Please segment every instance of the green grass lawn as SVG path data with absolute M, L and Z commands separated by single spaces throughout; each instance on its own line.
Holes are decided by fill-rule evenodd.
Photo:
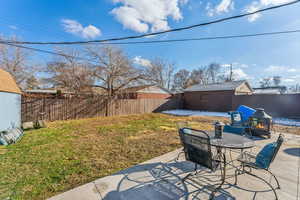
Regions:
M 96 179 L 116 172 L 178 148 L 180 144 L 176 129 L 175 122 L 181 120 L 187 120 L 202 121 L 196 125 L 202 129 L 212 128 L 210 120 L 205 120 L 198 118 L 175 117 L 159 114 L 146 114 L 142 115 L 136 115 L 116 117 L 99 118 L 65 121 L 60 121 L 49 123 L 47 128 L 37 130 L 27 131 L 24 137 L 16 144 L 6 147 L 0 146 L 0 199 L 4 199 L 10 197 L 9 199 L 44 199 Z

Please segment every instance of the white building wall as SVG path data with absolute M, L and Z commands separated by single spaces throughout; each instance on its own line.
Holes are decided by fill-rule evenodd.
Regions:
M 0 131 L 6 130 L 15 127 L 21 127 L 21 94 L 2 92 L 0 90 Z

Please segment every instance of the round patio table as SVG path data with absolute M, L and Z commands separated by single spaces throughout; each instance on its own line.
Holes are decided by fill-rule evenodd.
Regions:
M 220 168 L 222 173 L 221 182 L 221 184 L 212 192 L 210 200 L 211 199 L 212 199 L 217 191 L 220 190 L 225 182 L 226 174 L 226 164 L 227 166 L 226 157 L 226 153 L 222 153 L 222 149 L 240 149 L 242 152 L 244 149 L 248 149 L 251 148 L 255 146 L 255 142 L 245 136 L 239 135 L 233 133 L 223 132 L 222 137 L 223 138 L 215 138 L 215 132 L 213 131 L 207 131 L 208 134 L 210 138 L 210 145 L 216 147 L 218 156 L 221 161 L 223 158 L 223 162 L 224 166 Z
M 222 138 L 215 138 L 215 134 L 214 131 L 210 131 L 208 132 L 207 132 L 210 138 L 210 142 L 211 146 L 214 146 L 218 148 L 235 149 L 246 149 L 251 148 L 255 146 L 255 142 L 245 136 L 240 135 L 232 133 L 227 132 L 223 132 Z

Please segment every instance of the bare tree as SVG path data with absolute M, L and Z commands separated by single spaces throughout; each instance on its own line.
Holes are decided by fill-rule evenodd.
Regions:
M 28 89 L 39 89 L 40 87 L 40 83 L 38 79 L 33 75 L 30 76 L 30 77 L 26 79 L 25 88 Z
M 187 84 L 191 85 L 200 84 L 204 84 L 204 85 L 209 83 L 209 78 L 207 72 L 206 67 L 199 67 L 198 69 L 194 69 L 191 73 L 189 81 L 189 83 Z
M 263 88 L 270 87 L 271 86 L 271 82 L 272 78 L 264 78 L 259 82 L 261 87 Z
M 297 84 L 290 86 L 289 90 L 291 91 L 289 92 L 296 93 L 300 93 L 300 84 L 297 83 Z
M 224 72 L 221 71 L 221 67 L 220 64 L 216 63 L 212 63 L 207 66 L 203 66 L 198 68 L 199 69 L 194 69 L 191 73 L 189 83 L 189 85 L 199 84 L 203 84 L 203 85 L 207 84 L 223 82 L 226 80 L 226 76 Z
M 161 58 L 156 58 L 152 60 L 150 65 L 145 67 L 144 71 L 143 76 L 146 81 L 159 86 L 163 88 L 170 89 L 171 89 L 172 85 L 173 77 L 175 68 L 175 64 L 167 61 Z
M 18 85 L 22 87 L 24 83 L 31 73 L 29 62 L 29 53 L 25 50 L 21 48 L 7 45 L 3 44 L 0 44 L 0 68 L 1 68 L 12 74 Z M 13 38 L 8 38 L 9 40 L 16 41 L 16 37 L 11 37 Z M 3 38 L 0 37 L 0 39 L 5 39 Z
M 215 63 L 211 63 L 211 65 L 210 63 L 206 69 L 207 76 L 209 80 L 210 83 L 214 83 L 219 82 L 220 75 L 220 71 L 221 67 L 220 64 Z
M 63 56 L 54 58 L 54 61 L 48 63 L 46 71 L 51 76 L 43 80 L 51 84 L 55 87 L 65 88 L 71 91 L 75 92 L 79 92 L 88 91 L 90 87 L 94 82 L 92 74 L 87 62 L 81 61 L 76 58 L 80 55 L 79 51 L 72 49 L 56 49 L 56 52 L 67 56 Z
M 273 80 L 273 84 L 276 86 L 279 86 L 281 82 L 281 76 L 274 76 L 272 80 Z
M 178 71 L 174 76 L 174 81 L 172 90 L 175 91 L 181 91 L 189 86 L 190 74 L 190 72 L 188 70 L 182 69 Z
M 93 76 L 100 82 L 102 86 L 106 88 L 109 96 L 112 96 L 119 91 L 128 86 L 139 80 L 142 76 L 139 69 L 135 68 L 132 64 L 131 61 L 121 48 L 113 46 L 106 46 L 102 47 L 96 46 L 90 46 L 92 45 L 86 47 L 86 51 L 88 56 L 93 62 L 91 64 L 93 72 Z

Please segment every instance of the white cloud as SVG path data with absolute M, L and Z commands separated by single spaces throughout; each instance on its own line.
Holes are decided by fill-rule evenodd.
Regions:
M 140 65 L 146 67 L 151 65 L 151 61 L 147 59 L 143 58 L 140 56 L 135 56 L 137 57 L 133 58 L 133 62 L 138 65 Z
M 291 78 L 288 78 L 281 80 L 286 83 L 291 83 L 295 82 L 295 80 Z
M 75 20 L 65 19 L 64 18 L 61 22 L 63 27 L 66 32 L 82 37 L 88 39 L 97 38 L 95 37 L 101 36 L 101 30 L 96 27 L 92 25 L 89 25 L 85 27 L 81 24 Z
M 14 25 L 10 25 L 8 26 L 10 29 L 17 30 L 18 28 L 18 27 Z
M 264 70 L 266 72 L 280 72 L 288 68 L 284 66 L 279 66 L 271 65 Z
M 297 72 L 298 70 L 294 68 L 291 68 L 286 71 L 288 72 Z
M 300 81 L 300 75 L 298 74 L 296 75 L 294 75 L 289 78 L 295 79 L 299 81 Z
M 235 68 L 237 69 L 233 69 L 232 72 L 232 78 L 235 80 L 242 80 L 251 79 L 250 75 L 249 77 L 248 74 L 244 72 L 244 70 L 240 68 Z M 225 76 L 228 77 L 229 77 L 230 73 L 230 70 L 226 70 L 225 72 Z
M 222 0 L 220 4 L 216 6 L 216 13 L 219 14 L 225 12 L 225 13 L 228 12 L 234 8 L 234 2 L 231 0 Z
M 277 73 L 282 72 L 297 72 L 298 70 L 294 68 L 292 68 L 288 66 L 283 66 L 271 65 L 264 70 L 266 72 L 273 72 Z
M 242 68 L 247 68 L 250 67 L 246 64 L 239 64 L 239 67 Z
M 236 68 L 238 69 L 233 69 L 233 78 L 236 79 L 240 80 L 243 79 L 249 79 L 249 76 L 240 68 Z
M 218 15 L 224 13 L 226 13 L 234 9 L 234 4 L 233 0 L 221 0 L 221 2 L 219 4 L 214 7 L 212 5 L 210 2 L 208 2 L 205 9 L 207 10 L 207 15 L 210 16 Z
M 265 7 L 278 5 L 290 2 L 293 0 L 257 0 L 259 1 L 254 1 L 250 4 L 246 6 L 245 11 L 249 13 L 254 12 L 261 9 L 265 8 Z M 262 16 L 261 14 L 257 13 L 252 15 L 251 14 L 248 18 L 249 23 L 250 22 L 254 22 L 255 21 Z
M 208 2 L 206 5 L 205 10 L 207 11 L 207 15 L 211 17 L 214 15 L 214 8 L 213 10 L 211 2 Z
M 187 3 L 189 1 L 187 0 L 130 0 L 111 0 L 115 3 L 122 4 L 118 7 L 114 8 L 111 12 L 120 23 L 126 28 L 137 32 L 144 33 L 150 31 L 154 32 L 157 31 L 161 31 L 169 29 L 168 18 L 171 18 L 176 21 L 183 19 L 182 12 L 181 14 L 180 6 Z
M 244 69 L 250 67 L 246 64 L 235 62 L 231 63 L 233 64 L 221 64 L 221 67 L 227 67 L 228 68 L 232 65 L 233 68 L 239 68 Z
M 261 9 L 262 5 L 257 1 L 252 2 L 250 5 L 247 6 L 245 10 L 249 13 L 254 12 L 260 9 Z M 254 22 L 255 21 L 260 17 L 261 17 L 261 14 L 257 13 L 255 14 L 253 14 L 248 17 L 248 21 L 250 22 Z
M 230 67 L 232 65 L 230 64 L 222 64 L 221 67 Z
M 232 63 L 233 67 L 236 67 L 244 69 L 249 67 L 249 65 L 247 64 L 245 64 L 237 62 L 234 62 Z

